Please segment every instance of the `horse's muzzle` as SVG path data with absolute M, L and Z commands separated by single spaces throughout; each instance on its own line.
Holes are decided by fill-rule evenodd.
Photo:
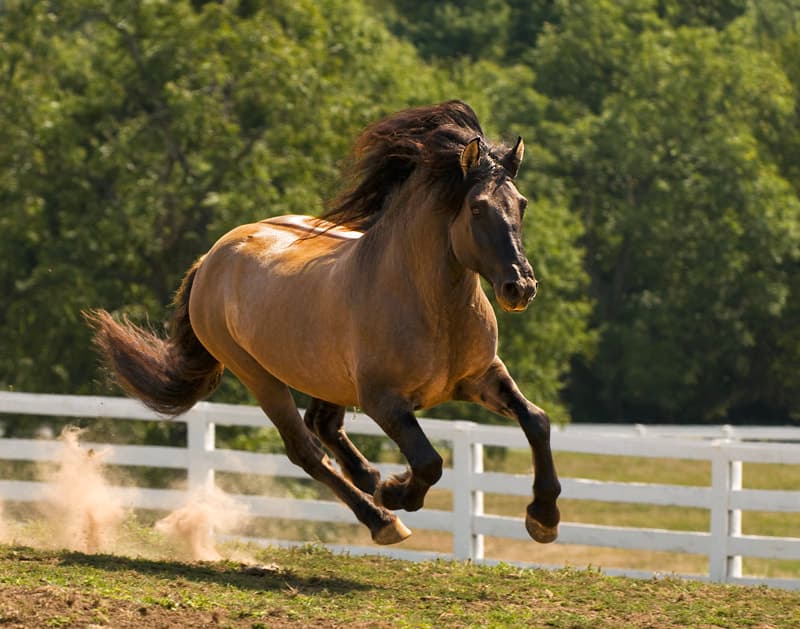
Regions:
M 502 308 L 507 311 L 524 311 L 535 297 L 539 283 L 533 278 L 521 278 L 515 281 L 504 282 L 496 291 L 497 300 Z

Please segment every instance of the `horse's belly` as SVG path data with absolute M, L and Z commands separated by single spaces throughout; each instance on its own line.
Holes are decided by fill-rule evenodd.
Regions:
M 302 342 L 285 343 L 276 341 L 262 348 L 257 346 L 252 350 L 259 363 L 271 374 L 292 388 L 319 399 L 343 406 L 354 406 L 358 404 L 358 396 L 355 384 L 344 361 L 338 356 L 324 351 L 319 344 L 309 344 Z
M 317 398 L 342 405 L 353 405 L 357 403 L 357 396 L 346 344 L 341 337 L 341 313 L 331 311 L 342 306 L 337 300 L 332 303 L 318 299 L 319 293 L 309 289 L 288 297 L 282 290 L 264 294 L 264 307 L 260 315 L 241 317 L 237 326 L 232 325 L 237 342 L 253 356 L 265 370 L 289 386 Z

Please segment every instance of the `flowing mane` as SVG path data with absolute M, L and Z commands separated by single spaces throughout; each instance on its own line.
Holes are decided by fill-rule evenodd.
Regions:
M 427 174 L 426 183 L 436 189 L 445 207 L 459 207 L 464 195 L 476 178 L 491 171 L 500 153 L 500 148 L 488 144 L 476 115 L 470 106 L 461 101 L 454 100 L 436 105 L 411 108 L 396 113 L 367 127 L 357 139 L 353 147 L 350 162 L 344 173 L 345 188 L 332 202 L 321 218 L 340 226 L 365 231 L 374 225 L 387 206 L 393 192 L 405 183 L 416 169 L 424 168 Z M 476 137 L 480 137 L 491 159 L 485 159 L 478 170 L 466 181 L 459 165 L 459 157 L 466 144 Z

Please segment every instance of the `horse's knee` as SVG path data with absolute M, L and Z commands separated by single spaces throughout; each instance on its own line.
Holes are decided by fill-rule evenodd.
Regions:
M 307 473 L 313 477 L 322 464 L 326 456 L 320 445 L 316 442 L 316 438 L 305 440 L 301 443 L 286 443 L 286 453 L 291 463 L 300 467 Z
M 551 429 L 550 428 L 550 419 L 546 412 L 537 406 L 530 404 L 526 410 L 525 416 L 520 419 L 520 423 L 526 436 L 530 443 L 544 443 L 549 442 Z
M 326 443 L 337 443 L 342 441 L 345 434 L 341 426 L 339 426 L 326 422 L 317 421 L 316 426 L 316 431 L 320 438 Z
M 291 463 L 304 469 L 306 468 L 304 463 L 305 459 L 301 453 L 300 449 L 292 447 L 287 447 L 286 452 L 287 456 Z

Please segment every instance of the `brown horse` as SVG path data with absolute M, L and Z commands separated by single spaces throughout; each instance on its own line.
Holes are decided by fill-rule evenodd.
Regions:
M 522 312 L 535 296 L 537 284 L 520 239 L 526 200 L 513 184 L 525 149 L 521 137 L 512 149 L 487 143 L 473 109 L 459 101 L 401 111 L 367 128 L 356 141 L 347 187 L 322 219 L 288 215 L 234 228 L 189 270 L 177 294 L 168 338 L 163 339 L 126 321 L 118 324 L 105 310 L 86 315 L 96 330 L 96 343 L 123 389 L 162 414 L 177 416 L 214 390 L 224 368 L 228 368 L 250 389 L 283 438 L 289 459 L 332 490 L 370 530 L 374 542 L 391 545 L 411 535 L 391 509 L 420 510 L 427 491 L 442 475 L 442 460 L 423 432 L 413 412 L 453 399 L 472 401 L 519 422 L 532 448 L 535 470 L 534 499 L 527 509 L 526 528 L 535 541 L 549 542 L 557 538 L 559 485 L 550 448 L 548 415 L 524 397 L 497 356 L 497 321 L 479 282 L 480 275 L 491 283 L 502 309 Z M 396 442 L 409 464 L 407 472 L 384 480 L 348 439 L 342 425 L 346 406 L 360 406 Z M 299 415 L 289 387 L 313 397 L 304 418 Z M 324 447 L 335 456 L 341 471 L 328 459 Z

